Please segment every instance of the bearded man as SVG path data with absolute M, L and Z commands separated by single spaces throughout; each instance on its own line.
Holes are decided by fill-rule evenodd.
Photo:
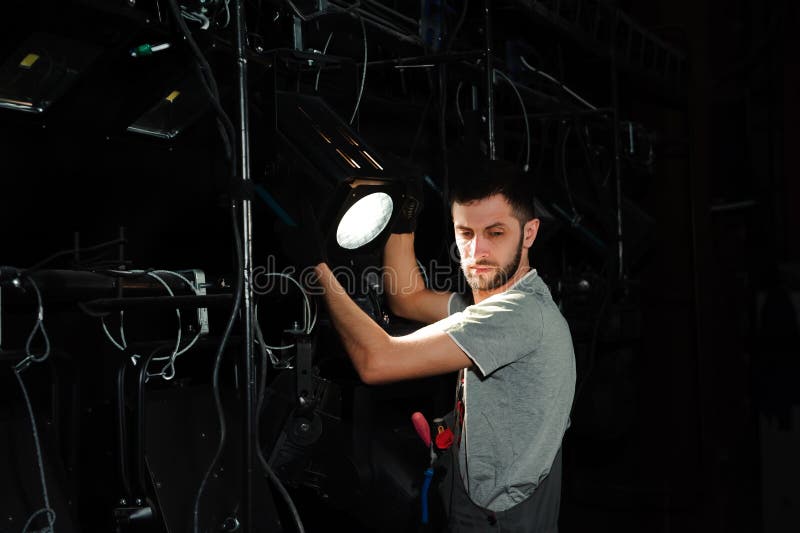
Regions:
M 447 473 L 439 489 L 450 532 L 502 531 L 548 533 L 557 532 L 561 485 L 561 445 L 569 420 L 575 388 L 575 360 L 570 329 L 545 284 L 530 263 L 530 251 L 539 230 L 529 178 L 509 163 L 484 159 L 473 165 L 461 165 L 463 175 L 455 175 L 450 204 L 454 231 L 463 273 L 471 291 L 466 295 L 436 291 L 426 286 L 417 265 L 414 244 L 418 198 L 411 198 L 384 249 L 385 289 L 390 310 L 396 315 L 428 325 L 406 336 L 391 336 L 359 308 L 344 291 L 321 254 L 312 261 L 334 325 L 359 376 L 366 384 L 379 384 L 458 372 L 457 394 L 452 425 L 455 431 L 454 444 L 439 460 Z

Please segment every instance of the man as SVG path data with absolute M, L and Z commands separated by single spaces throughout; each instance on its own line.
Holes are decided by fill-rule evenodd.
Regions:
M 472 176 L 461 176 L 452 193 L 451 211 L 462 270 L 471 290 L 471 298 L 426 288 L 417 267 L 414 249 L 415 209 L 408 210 L 408 217 L 397 225 L 384 250 L 385 285 L 389 306 L 396 315 L 428 324 L 412 334 L 392 338 L 348 297 L 325 262 L 313 262 L 333 322 L 360 378 L 369 385 L 459 372 L 455 457 L 440 491 L 451 531 L 557 532 L 560 491 L 560 447 L 568 425 L 575 384 L 575 363 L 570 331 L 543 281 L 529 263 L 528 253 L 535 240 L 540 224 L 533 211 L 533 198 L 522 175 L 510 165 L 490 160 L 471 168 Z

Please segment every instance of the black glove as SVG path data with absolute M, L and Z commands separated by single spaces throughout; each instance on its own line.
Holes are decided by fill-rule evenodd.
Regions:
M 392 232 L 397 234 L 408 233 L 412 233 L 416 230 L 417 218 L 423 207 L 424 203 L 423 177 L 415 175 L 407 180 L 406 187 L 406 191 L 402 205 L 393 225 Z
M 324 243 L 321 230 L 311 207 L 308 203 L 302 203 L 299 219 L 296 226 L 290 226 L 284 223 L 276 224 L 276 230 L 279 234 L 282 246 L 289 259 L 301 270 L 307 267 L 313 267 L 320 263 L 327 262 Z

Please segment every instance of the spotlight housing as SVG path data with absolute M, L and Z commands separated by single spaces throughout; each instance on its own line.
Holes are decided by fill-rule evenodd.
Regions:
M 175 78 L 171 84 L 164 86 L 161 96 L 146 111 L 127 127 L 128 132 L 169 140 L 174 138 L 192 124 L 196 122 L 209 107 L 207 95 L 201 85 L 196 73 L 188 71 L 181 77 Z
M 301 196 L 317 210 L 319 223 L 324 236 L 329 258 L 343 260 L 357 253 L 368 253 L 382 247 L 391 231 L 392 223 L 402 204 L 405 192 L 405 178 L 399 166 L 383 157 L 372 148 L 319 97 L 289 92 L 276 91 L 276 132 L 283 145 L 288 147 L 292 163 L 299 163 L 311 180 L 302 187 Z
M 81 74 L 90 67 L 100 54 L 101 50 L 96 46 L 57 35 L 39 32 L 30 35 L 0 66 L 0 107 L 29 113 L 40 114 L 45 112 L 73 86 Z

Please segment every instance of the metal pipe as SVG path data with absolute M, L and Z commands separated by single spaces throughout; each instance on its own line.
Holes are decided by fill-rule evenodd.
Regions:
M 618 280 L 622 281 L 625 275 L 624 270 L 623 219 L 622 190 L 622 184 L 619 135 L 620 135 L 619 124 L 619 104 L 617 63 L 616 58 L 616 51 L 612 45 L 611 52 L 611 91 L 613 115 L 613 121 L 612 125 L 613 139 L 614 165 L 616 206 L 617 240 Z
M 492 160 L 496 159 L 494 107 L 494 89 L 493 82 L 494 78 L 493 67 L 492 30 L 491 7 L 491 0 L 484 0 L 484 13 L 485 55 L 486 96 L 486 107 L 487 135 L 489 158 Z
M 369 4 L 386 12 L 399 19 L 407 22 L 413 24 L 418 24 L 418 20 L 407 16 L 399 12 L 384 5 L 380 2 L 373 0 L 365 0 L 364 3 Z
M 245 416 L 244 431 L 244 456 L 242 477 L 243 485 L 241 521 L 245 532 L 254 533 L 254 510 L 256 506 L 253 496 L 253 481 L 255 473 L 257 437 L 256 414 L 257 390 L 255 372 L 254 349 L 252 264 L 252 215 L 250 199 L 245 197 L 241 201 L 243 253 L 242 269 L 243 283 L 243 351 L 245 375 L 245 392 L 243 396 Z M 233 1 L 236 42 L 236 61 L 238 85 L 238 94 L 240 174 L 242 181 L 246 184 L 250 182 L 248 98 L 247 52 L 246 37 L 247 33 L 244 8 L 242 0 Z
M 433 54 L 425 56 L 418 56 L 406 57 L 368 61 L 367 66 L 387 65 L 400 66 L 432 66 L 445 63 L 453 63 L 468 60 L 477 60 L 481 58 L 485 55 L 485 51 L 481 49 L 462 52 L 447 53 L 441 54 Z M 357 65 L 361 66 L 363 62 L 358 62 Z
M 349 14 L 350 16 L 357 19 L 360 15 L 363 19 L 366 25 L 370 25 L 382 31 L 387 34 L 405 42 L 419 46 L 422 46 L 422 40 L 416 35 L 403 33 L 400 28 L 394 26 L 380 18 L 368 12 L 361 10 L 357 10 Z
M 614 111 L 612 108 L 599 108 L 594 110 L 557 111 L 544 113 L 527 113 L 528 119 L 555 118 L 560 118 L 567 119 L 581 117 L 598 117 L 598 119 L 607 120 L 613 115 Z M 510 114 L 506 115 L 495 116 L 499 119 L 513 121 L 522 119 L 522 114 Z
M 118 443 L 120 477 L 125 495 L 128 499 L 133 496 L 129 475 L 129 461 L 127 425 L 125 394 L 125 386 L 126 372 L 128 361 L 124 358 L 119 367 L 117 374 L 117 413 L 118 433 L 119 445 Z

